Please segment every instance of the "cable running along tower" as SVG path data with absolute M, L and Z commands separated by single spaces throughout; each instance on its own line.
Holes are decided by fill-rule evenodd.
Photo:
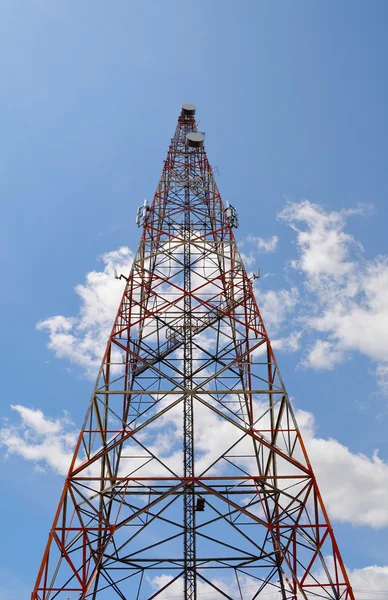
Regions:
M 63 490 L 31 598 L 35 600 L 148 600 L 159 598 L 254 600 L 354 600 L 354 596 L 253 292 L 232 232 L 238 224 L 235 208 L 222 202 L 204 147 L 204 135 L 197 130 L 194 105 L 183 105 L 152 204 L 139 207 L 137 221 L 143 233 L 125 288 Z

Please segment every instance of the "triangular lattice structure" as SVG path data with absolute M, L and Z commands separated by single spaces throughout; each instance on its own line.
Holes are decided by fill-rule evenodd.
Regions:
M 204 135 L 197 131 L 194 106 L 184 104 L 153 202 L 140 208 L 137 218 L 142 234 L 74 455 L 31 600 L 77 599 L 114 600 L 149 600 L 156 598 L 267 600 L 326 599 L 355 600 L 253 292 L 232 232 L 238 220 L 234 207 L 223 205 L 204 148 Z

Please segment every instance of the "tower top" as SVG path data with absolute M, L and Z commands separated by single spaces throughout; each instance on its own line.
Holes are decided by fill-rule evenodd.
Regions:
M 196 110 L 196 106 L 195 105 L 186 103 L 187 104 L 182 104 L 181 108 L 182 112 L 182 114 L 187 115 L 194 115 Z

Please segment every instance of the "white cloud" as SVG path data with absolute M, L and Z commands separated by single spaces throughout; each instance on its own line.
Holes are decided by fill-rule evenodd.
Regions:
M 210 583 L 218 587 L 229 596 L 234 598 L 241 597 L 239 588 L 246 598 L 252 596 L 257 589 L 259 584 L 255 579 L 247 575 L 239 573 L 239 586 L 236 579 L 209 578 Z M 184 580 L 181 578 L 172 583 L 162 592 L 158 594 L 158 598 L 163 599 L 177 598 L 182 599 L 184 596 Z M 213 586 L 198 579 L 197 584 L 198 598 L 206 597 L 206 600 L 219 600 L 222 596 Z M 172 576 L 165 574 L 150 579 L 149 581 L 155 592 L 173 580 Z M 264 594 L 266 600 L 279 600 L 279 593 L 278 589 L 272 592 L 267 589 Z
M 388 366 L 388 256 L 378 256 L 372 260 L 365 260 L 362 247 L 345 229 L 349 216 L 370 213 L 370 207 L 359 207 L 355 209 L 329 212 L 324 210 L 321 206 L 305 200 L 299 203 L 288 203 L 278 216 L 296 232 L 297 258 L 291 261 L 291 266 L 302 276 L 301 283 L 306 291 L 304 311 L 299 320 L 311 332 L 319 336 L 309 348 L 302 362 L 306 366 L 318 369 L 332 369 L 345 360 L 356 350 L 376 362 L 376 374 L 383 389 L 388 390 L 387 380 Z
M 270 253 L 275 251 L 277 247 L 279 241 L 278 236 L 275 235 L 269 238 L 256 237 L 251 235 L 245 237 L 247 241 L 255 245 L 258 252 Z
M 302 333 L 300 332 L 294 332 L 285 337 L 279 338 L 275 338 L 271 345 L 274 350 L 283 352 L 287 352 L 289 353 L 298 351 L 300 349 L 301 343 L 300 344 Z
M 260 309 L 265 325 L 269 332 L 269 336 L 276 335 L 286 319 L 295 308 L 299 300 L 299 293 L 297 288 L 294 287 L 289 290 L 285 289 L 263 291 L 257 288 L 255 291 L 258 301 Z
M 253 265 L 256 261 L 256 256 L 252 253 L 248 254 L 240 253 L 242 259 L 244 263 L 245 267 L 249 267 Z
M 316 436 L 314 416 L 306 411 L 296 410 L 296 418 L 305 440 L 306 447 L 329 514 L 332 519 L 357 525 L 363 525 L 375 528 L 380 528 L 388 526 L 388 463 L 380 459 L 376 450 L 372 457 L 351 452 L 348 448 L 335 439 L 324 439 Z
M 123 291 L 124 284 L 123 280 L 119 281 L 114 278 L 114 271 L 127 275 L 131 267 L 134 254 L 125 246 L 107 253 L 100 258 L 104 265 L 104 271 L 92 271 L 87 274 L 85 284 L 76 286 L 75 290 L 82 302 L 77 317 L 53 316 L 38 322 L 37 329 L 48 331 L 49 339 L 48 348 L 53 351 L 57 358 L 64 358 L 75 364 L 80 365 L 87 376 L 95 377 L 103 356 L 108 339 Z
M 371 592 L 380 592 L 381 594 L 385 593 L 385 596 L 380 595 L 380 598 L 388 598 L 388 566 L 367 566 L 367 567 L 351 570 L 349 572 L 349 576 L 354 590 L 357 595 L 357 599 L 362 600 L 370 600 Z
M 343 276 L 353 270 L 353 264 L 348 260 L 349 250 L 349 245 L 356 242 L 353 237 L 343 231 L 347 216 L 355 211 L 326 212 L 320 205 L 310 203 L 307 199 L 299 203 L 288 203 L 284 209 L 277 216 L 292 227 L 297 233 L 297 245 L 300 255 L 299 260 L 293 261 L 293 266 L 305 273 L 308 278 L 307 283 L 314 284 L 320 277 L 337 278 Z
M 41 410 L 29 408 L 19 405 L 11 405 L 12 410 L 18 414 L 21 421 L 17 424 L 12 424 L 6 421 L 4 426 L 0 431 L 0 444 L 5 448 L 8 455 L 17 455 L 28 461 L 33 462 L 40 470 L 48 468 L 62 475 L 67 474 L 73 453 L 77 437 L 73 424 L 66 414 L 59 418 L 55 419 L 45 416 Z
M 373 597 L 388 598 L 388 566 L 379 566 L 373 565 L 362 568 L 347 570 L 354 592 L 358 600 L 371 600 L 371 592 Z M 183 580 L 179 579 L 173 583 L 163 592 L 157 597 L 164 598 L 182 598 L 183 590 Z M 198 585 L 199 596 L 206 594 L 207 600 L 217 599 L 221 596 L 216 592 L 206 583 L 199 582 Z M 150 583 L 155 591 L 161 588 L 172 580 L 171 576 L 164 574 L 151 578 Z M 212 583 L 218 584 L 224 590 L 228 593 L 237 596 L 238 592 L 233 581 L 217 580 L 213 578 Z M 251 596 L 257 587 L 253 579 L 246 576 L 241 580 L 242 586 L 242 591 Z M 326 562 L 334 573 L 333 562 L 331 557 L 326 557 Z M 320 581 L 326 579 L 325 574 L 323 572 L 318 575 Z M 265 592 L 264 596 L 270 600 L 273 594 Z M 273 595 L 274 599 L 278 597 L 280 593 L 276 592 Z M 377 593 L 376 597 L 372 593 Z
M 179 598 L 184 598 L 184 580 L 181 578 L 172 583 L 162 592 L 158 594 L 158 598 L 162 599 Z M 197 586 L 199 598 L 206 594 L 206 600 L 217 600 L 220 598 L 220 594 L 206 582 L 198 581 Z M 164 574 L 154 577 L 150 582 L 155 592 L 168 584 L 173 580 L 172 576 Z M 225 582 L 213 578 L 212 583 L 217 584 L 225 591 L 232 591 L 229 585 L 225 586 Z
M 336 344 L 331 341 L 319 339 L 315 341 L 308 351 L 302 362 L 302 366 L 310 367 L 314 369 L 321 369 L 332 370 L 343 360 L 344 354 L 337 346 Z
M 357 600 L 371 600 L 371 597 L 388 598 L 388 566 L 382 566 L 372 565 L 367 567 L 352 569 L 347 569 L 348 576 Z M 335 577 L 335 570 L 333 556 L 326 556 L 325 561 L 330 573 Z M 328 581 L 326 573 L 322 570 L 317 574 L 317 579 L 322 582 Z
M 347 284 L 339 287 L 335 298 L 325 306 L 322 305 L 320 314 L 309 319 L 309 325 L 319 332 L 328 334 L 336 343 L 339 349 L 352 351 L 356 350 L 377 361 L 388 362 L 388 264 L 387 259 L 379 257 L 376 261 L 359 266 L 359 270 Z M 350 284 L 354 287 L 349 290 Z

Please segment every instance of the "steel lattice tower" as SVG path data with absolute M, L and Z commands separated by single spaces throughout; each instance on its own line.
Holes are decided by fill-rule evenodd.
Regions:
M 253 292 L 252 283 L 245 270 L 232 230 L 238 224 L 235 208 L 223 204 L 204 149 L 204 136 L 197 129 L 194 106 L 183 105 L 154 199 L 139 209 L 137 220 L 143 234 L 124 291 L 58 507 L 31 600 L 96 599 L 149 600 L 156 598 L 270 600 L 355 599 Z

